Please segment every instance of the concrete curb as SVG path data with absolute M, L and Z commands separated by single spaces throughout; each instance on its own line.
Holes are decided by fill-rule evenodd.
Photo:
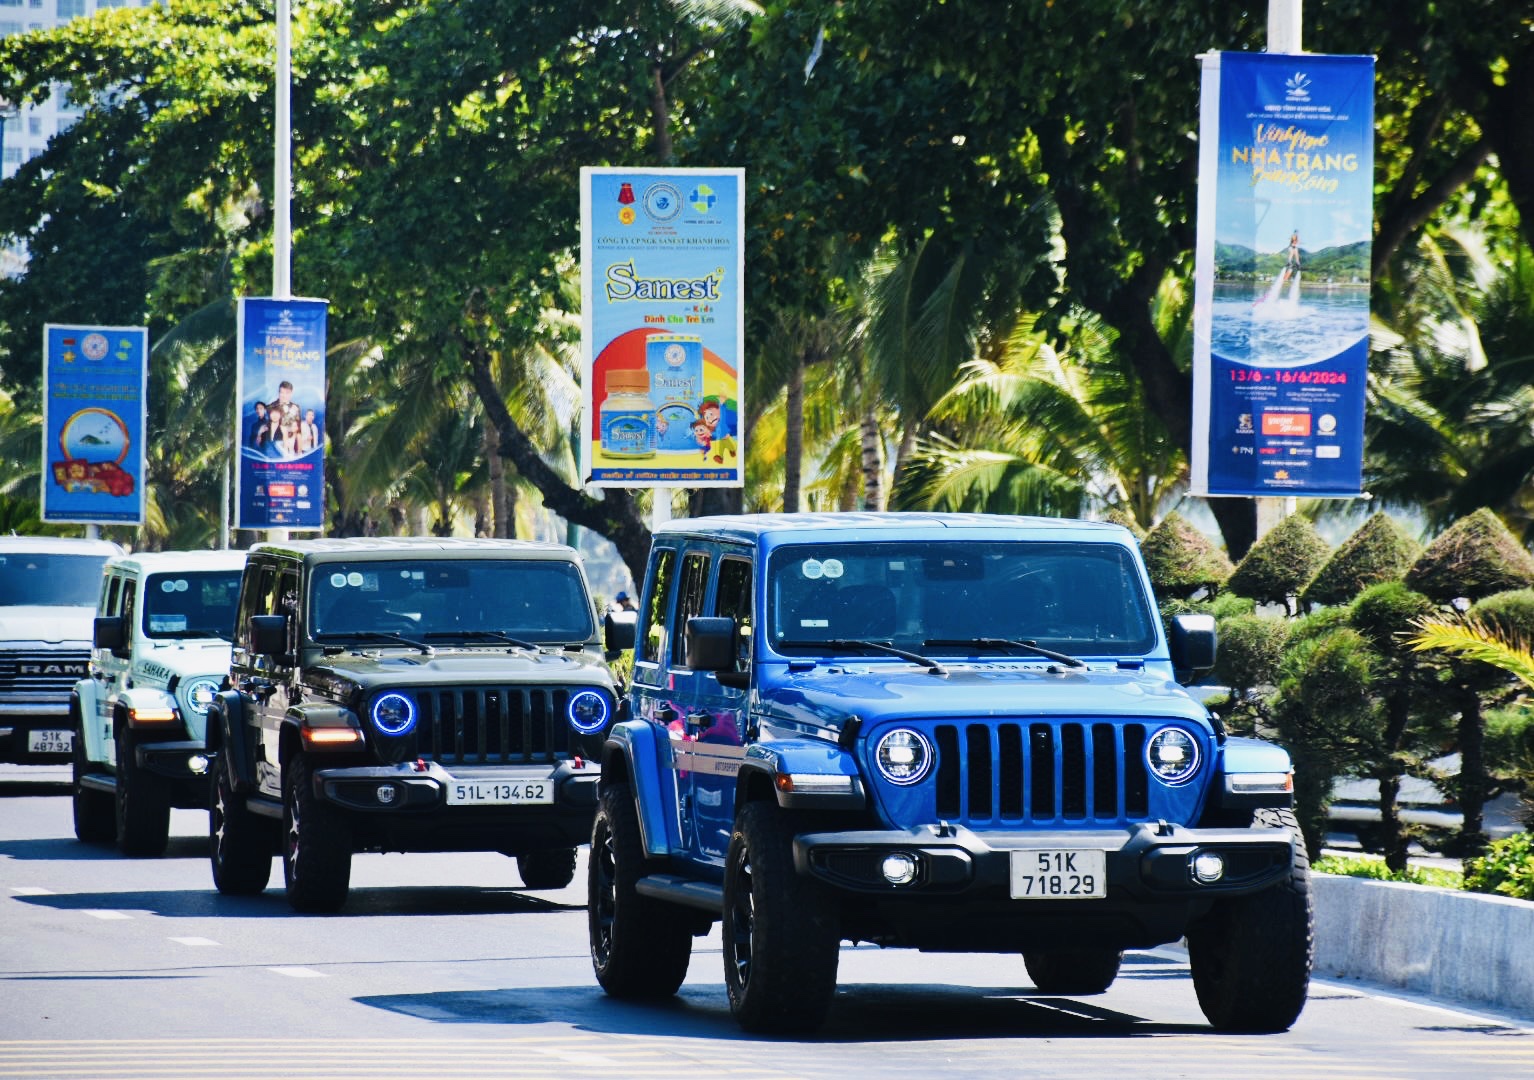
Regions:
M 1436 997 L 1492 1005 L 1505 1010 L 1534 1015 L 1534 902 L 1455 890 L 1324 874 L 1312 875 L 1316 917 L 1315 974 L 1319 977 L 1351 977 Z

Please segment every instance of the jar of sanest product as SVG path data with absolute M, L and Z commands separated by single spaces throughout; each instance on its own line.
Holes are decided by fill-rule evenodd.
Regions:
M 655 407 L 650 398 L 650 373 L 644 369 L 613 369 L 606 373 L 605 382 L 606 396 L 599 408 L 599 439 L 602 453 L 608 457 L 627 458 L 646 458 L 655 456 Z

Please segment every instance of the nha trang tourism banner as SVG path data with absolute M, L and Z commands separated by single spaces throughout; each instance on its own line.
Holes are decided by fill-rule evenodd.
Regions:
M 1368 351 L 1373 161 L 1373 57 L 1303 54 L 1215 53 L 1203 57 L 1194 320 L 1192 494 L 1216 496 L 1360 497 Z

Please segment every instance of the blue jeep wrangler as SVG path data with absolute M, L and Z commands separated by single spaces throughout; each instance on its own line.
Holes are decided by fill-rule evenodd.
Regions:
M 1213 619 L 1179 615 L 1165 634 L 1136 544 L 1125 528 L 1101 523 L 977 515 L 809 514 L 706 518 L 673 522 L 657 530 L 644 583 L 627 719 L 608 733 L 589 866 L 589 929 L 594 971 L 607 993 L 632 999 L 674 995 L 688 968 L 692 938 L 721 920 L 727 995 L 736 1020 L 749 1031 L 804 1031 L 820 1025 L 834 995 L 841 940 L 933 951 L 1020 952 L 1031 980 L 1044 994 L 1097 994 L 1116 979 L 1123 951 L 1187 939 L 1196 997 L 1213 1026 L 1226 1031 L 1282 1031 L 1298 1017 L 1307 995 L 1313 935 L 1307 860 L 1292 811 L 1291 760 L 1278 746 L 1232 736 L 1178 684 L 1214 663 Z

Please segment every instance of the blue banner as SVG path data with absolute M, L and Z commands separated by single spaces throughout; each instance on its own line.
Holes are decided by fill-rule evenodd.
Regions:
M 1355 497 L 1362 494 L 1363 427 L 1368 354 L 1373 165 L 1373 57 L 1224 53 L 1205 57 L 1195 292 L 1194 403 L 1191 488 L 1200 495 Z
M 44 433 L 41 495 L 42 521 L 142 525 L 144 518 L 144 456 L 148 345 L 146 328 L 48 325 L 44 329 Z
M 592 486 L 669 487 L 742 486 L 744 470 L 742 416 L 744 170 L 738 169 L 638 169 L 582 168 L 583 424 L 581 474 Z
M 240 298 L 238 322 L 237 413 L 236 528 L 254 530 L 280 529 L 317 530 L 324 528 L 324 457 L 327 300 Z

